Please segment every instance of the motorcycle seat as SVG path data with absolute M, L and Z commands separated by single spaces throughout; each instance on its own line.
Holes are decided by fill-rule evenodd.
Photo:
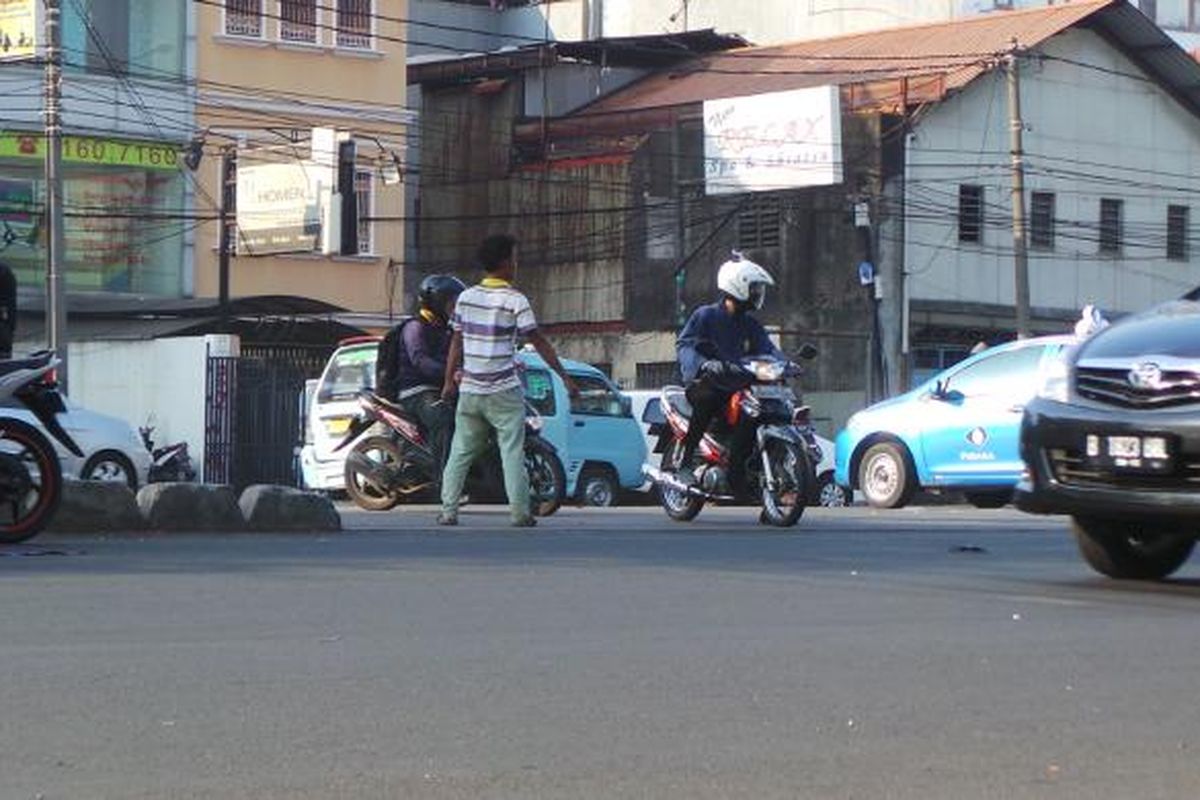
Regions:
M 414 416 L 403 406 L 397 402 L 389 400 L 377 394 L 372 393 L 373 398 L 382 406 L 389 411 L 405 418 L 416 421 Z

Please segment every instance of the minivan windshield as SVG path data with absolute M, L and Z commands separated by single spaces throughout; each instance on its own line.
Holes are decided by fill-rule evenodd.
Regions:
M 373 389 L 375 384 L 375 368 L 378 346 L 373 344 L 365 346 L 345 349 L 335 354 L 323 377 L 318 393 L 318 402 L 324 402 L 353 399 L 358 392 L 364 388 Z

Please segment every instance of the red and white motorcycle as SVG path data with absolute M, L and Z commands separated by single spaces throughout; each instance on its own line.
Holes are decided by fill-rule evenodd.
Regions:
M 772 356 L 747 358 L 742 365 L 746 372 L 747 386 L 733 394 L 720 417 L 704 436 L 697 450 L 700 462 L 688 480 L 681 480 L 678 472 L 692 412 L 683 387 L 664 386 L 661 396 L 662 419 L 651 423 L 650 433 L 659 436 L 653 452 L 663 454 L 661 468 L 646 464 L 642 471 L 656 484 L 664 511 L 676 521 L 691 521 L 708 502 L 761 505 L 760 523 L 789 528 L 798 522 L 805 508 L 815 497 L 818 485 L 813 469 L 822 456 L 807 406 L 800 405 L 787 380 L 801 373 L 795 364 Z M 807 345 L 800 356 L 811 359 L 817 352 Z M 733 460 L 741 460 L 740 469 L 735 470 Z

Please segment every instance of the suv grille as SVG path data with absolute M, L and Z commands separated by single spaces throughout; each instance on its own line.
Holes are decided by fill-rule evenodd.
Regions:
M 1135 387 L 1129 382 L 1129 370 L 1089 367 L 1079 367 L 1076 371 L 1076 389 L 1079 395 L 1095 401 L 1124 408 L 1155 409 L 1200 403 L 1200 375 L 1192 371 L 1164 371 L 1158 385 L 1153 388 Z
M 1044 452 L 1056 480 L 1065 485 L 1098 488 L 1122 488 L 1155 491 L 1195 490 L 1200 489 L 1200 457 L 1192 454 L 1181 454 L 1172 471 L 1166 474 L 1144 474 L 1119 472 L 1112 469 L 1087 463 L 1078 450 L 1063 448 L 1050 448 Z

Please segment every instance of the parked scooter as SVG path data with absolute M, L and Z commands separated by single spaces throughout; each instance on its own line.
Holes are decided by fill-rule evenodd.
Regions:
M 694 482 L 679 479 L 678 473 L 691 412 L 683 387 L 665 386 L 661 394 L 664 418 L 651 425 L 651 433 L 659 436 L 654 451 L 663 455 L 661 468 L 646 464 L 643 472 L 656 484 L 663 508 L 676 521 L 692 521 L 707 502 L 750 503 L 762 506 L 760 522 L 786 528 L 797 524 L 807 504 L 814 502 L 818 486 L 813 469 L 822 456 L 807 406 L 797 406 L 797 397 L 786 381 L 800 374 L 799 366 L 773 357 L 753 357 L 743 361 L 747 386 L 733 394 L 714 430 L 706 432 L 697 450 L 703 463 L 694 471 Z M 732 470 L 731 454 L 739 450 L 743 468 Z M 812 359 L 817 351 L 809 344 L 801 352 L 801 358 Z
M 436 483 L 434 453 L 418 421 L 401 406 L 385 400 L 368 389 L 357 394 L 360 412 L 335 450 L 344 448 L 375 424 L 380 423 L 386 428 L 387 434 L 368 436 L 353 446 L 345 461 L 345 488 L 352 500 L 363 509 L 375 511 L 389 510 L 407 498 L 413 498 L 433 489 Z M 533 515 L 548 516 L 558 509 L 564 496 L 566 481 L 562 464 L 553 445 L 541 436 L 541 418 L 533 408 L 526 404 L 525 466 L 528 473 Z M 505 498 L 499 454 L 494 441 L 489 451 L 472 466 L 465 488 L 472 497 L 488 501 L 499 501 Z
M 41 431 L 26 422 L 3 415 L 0 410 L 0 543 L 16 543 L 30 538 L 37 534 L 53 516 L 61 500 L 63 481 L 60 462 L 53 445 Z M 83 457 L 82 451 L 60 424 L 57 417 L 66 411 L 62 397 L 58 391 L 54 371 L 60 360 L 51 351 L 41 351 L 25 359 L 0 361 L 0 405 L 18 403 L 28 408 L 49 433 L 73 454 Z
M 161 447 L 155 448 L 151 435 L 155 429 L 152 425 L 138 427 L 143 443 L 153 459 L 148 474 L 148 482 L 192 482 L 196 480 L 197 474 L 186 442 L 179 442 Z

